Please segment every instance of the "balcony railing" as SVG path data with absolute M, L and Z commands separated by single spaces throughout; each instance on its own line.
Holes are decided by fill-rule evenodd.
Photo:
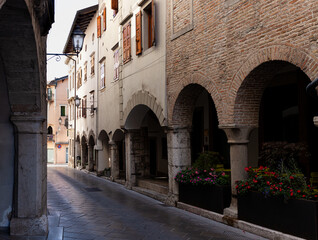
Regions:
M 47 134 L 47 141 L 53 141 L 54 139 L 54 135 L 50 134 Z

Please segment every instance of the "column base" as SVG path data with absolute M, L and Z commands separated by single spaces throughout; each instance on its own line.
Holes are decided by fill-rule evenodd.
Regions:
M 225 208 L 223 213 L 225 217 L 231 218 L 234 219 L 238 219 L 238 213 L 237 206 L 233 206 L 231 203 L 231 206 L 229 208 Z
M 175 207 L 177 205 L 178 197 L 177 195 L 170 192 L 169 192 L 167 197 L 165 201 L 165 203 L 166 205 Z
M 39 218 L 12 218 L 11 222 L 10 223 L 10 235 L 15 236 L 47 236 L 48 230 L 48 219 L 46 215 L 43 215 Z

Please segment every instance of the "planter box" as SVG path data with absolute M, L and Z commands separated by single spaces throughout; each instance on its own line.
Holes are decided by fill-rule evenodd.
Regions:
M 195 186 L 191 184 L 179 184 L 179 201 L 184 203 L 202 208 L 208 210 L 222 214 L 224 209 L 230 206 L 231 198 L 231 186 L 207 185 L 201 185 Z
M 238 217 L 239 219 L 272 229 L 293 235 L 307 239 L 318 240 L 318 201 L 314 201 L 302 199 L 290 199 L 286 202 L 281 198 L 265 198 L 261 193 L 253 192 L 243 196 L 238 196 Z

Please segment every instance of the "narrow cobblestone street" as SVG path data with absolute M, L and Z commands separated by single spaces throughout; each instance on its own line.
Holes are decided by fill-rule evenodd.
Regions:
M 163 239 L 167 240 L 188 239 L 245 239 L 264 239 L 242 231 L 172 207 L 165 206 L 160 202 L 126 189 L 122 185 L 115 183 L 65 167 L 48 167 L 48 203 L 50 230 L 49 239 L 60 240 L 58 239 L 71 240 L 79 239 L 92 240 L 119 239 Z

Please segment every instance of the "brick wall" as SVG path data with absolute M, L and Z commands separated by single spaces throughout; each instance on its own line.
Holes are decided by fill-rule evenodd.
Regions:
M 234 0 L 212 1 L 174 1 L 168 0 L 167 23 L 167 75 L 168 117 L 169 125 L 188 125 L 183 117 L 173 116 L 174 107 L 180 108 L 187 103 L 180 100 L 185 92 L 181 90 L 190 83 L 196 83 L 206 88 L 213 98 L 218 114 L 220 125 L 235 123 L 240 124 L 257 124 L 258 116 L 258 105 L 267 79 L 271 77 L 267 73 L 275 71 L 280 67 L 281 61 L 289 62 L 303 70 L 312 81 L 318 76 L 318 6 L 315 0 L 305 0 L 242 1 Z M 185 26 L 192 14 L 193 20 L 193 28 Z M 273 60 L 280 60 L 264 66 L 260 64 Z M 181 32 L 181 36 L 172 35 L 177 30 Z M 187 3 L 193 4 L 191 9 Z M 178 111 L 174 111 L 178 116 Z

